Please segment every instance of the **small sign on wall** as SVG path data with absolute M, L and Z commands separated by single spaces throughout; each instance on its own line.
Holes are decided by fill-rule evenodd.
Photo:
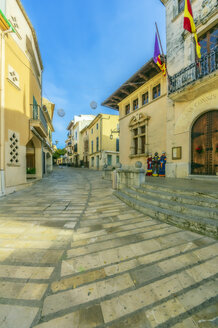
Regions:
M 182 158 L 182 148 L 181 146 L 179 147 L 173 147 L 172 150 L 172 159 L 174 160 L 178 160 Z

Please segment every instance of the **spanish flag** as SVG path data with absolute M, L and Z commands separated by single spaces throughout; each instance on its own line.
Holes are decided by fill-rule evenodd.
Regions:
M 190 0 L 185 0 L 184 17 L 184 29 L 194 34 L 196 45 L 196 51 L 198 58 L 201 58 L 201 47 L 198 41 L 198 39 L 196 31 L 196 27 L 194 21 L 192 9 L 191 5 Z
M 155 42 L 154 54 L 153 59 L 154 61 L 163 73 L 164 76 L 166 76 L 166 66 L 164 62 L 162 63 L 160 55 L 160 51 L 157 35 L 156 33 Z

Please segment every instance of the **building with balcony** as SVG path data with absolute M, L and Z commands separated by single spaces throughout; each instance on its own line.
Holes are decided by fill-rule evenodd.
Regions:
M 105 165 L 112 167 L 115 167 L 117 163 L 119 163 L 119 115 L 98 114 L 95 118 L 89 125 L 87 128 L 88 130 L 88 136 L 89 164 L 89 169 L 102 170 Z
M 0 17 L 0 79 L 0 168 L 1 175 L 0 178 L 0 194 L 5 194 L 26 186 L 29 177 L 34 178 L 42 178 L 43 174 L 50 170 L 46 162 L 47 151 L 51 145 L 51 133 L 53 129 L 51 122 L 54 108 L 54 105 L 48 102 L 43 105 L 42 98 L 42 74 L 43 66 L 39 48 L 35 31 L 24 9 L 20 0 L 1 0 Z
M 83 140 L 81 132 L 84 128 L 90 124 L 90 122 L 96 117 L 93 115 L 82 115 L 76 116 L 75 114 L 74 118 L 69 124 L 67 128 L 68 132 L 68 138 L 65 142 L 67 151 L 67 160 L 66 160 L 68 164 L 77 167 L 82 166 L 84 165 L 83 160 Z
M 201 59 L 196 61 L 195 47 L 195 43 L 193 35 L 183 29 L 183 20 L 184 0 L 161 0 L 166 8 L 166 28 L 167 50 L 167 65 L 169 74 L 168 95 L 167 130 L 167 152 L 168 156 L 167 171 L 167 177 L 180 177 L 213 176 L 218 175 L 218 69 L 218 21 L 217 0 L 198 0 L 192 1 L 192 8 L 199 42 L 201 46 Z
M 120 147 L 120 162 L 123 167 L 129 168 L 134 165 L 136 161 L 140 161 L 146 166 L 148 154 L 157 152 L 160 154 L 166 150 L 166 132 L 167 110 L 167 83 L 166 79 L 152 59 L 151 59 L 129 79 L 124 84 L 102 103 L 103 106 L 109 107 L 115 110 L 119 110 Z

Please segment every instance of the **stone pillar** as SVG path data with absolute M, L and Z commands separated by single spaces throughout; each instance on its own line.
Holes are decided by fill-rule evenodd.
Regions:
M 123 169 L 121 168 L 116 170 L 117 172 L 117 189 L 121 189 L 130 186 L 139 186 L 144 183 L 145 183 L 145 171 L 142 167 L 142 163 L 138 161 L 137 161 L 134 168 L 127 169 Z

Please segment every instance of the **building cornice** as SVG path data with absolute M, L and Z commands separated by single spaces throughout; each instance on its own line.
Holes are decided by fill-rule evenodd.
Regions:
M 38 57 L 41 69 L 42 71 L 43 69 L 43 65 L 41 56 L 40 52 L 37 38 L 35 30 L 33 27 L 33 26 L 24 8 L 20 0 L 16 0 L 17 3 L 27 22 L 31 30 L 33 36 L 34 42 Z
M 115 110 L 119 110 L 119 103 L 134 92 L 139 88 L 150 80 L 155 76 L 161 72 L 159 68 L 154 62 L 153 58 L 152 58 L 144 65 L 131 77 L 124 83 L 110 96 L 100 105 L 111 108 Z

